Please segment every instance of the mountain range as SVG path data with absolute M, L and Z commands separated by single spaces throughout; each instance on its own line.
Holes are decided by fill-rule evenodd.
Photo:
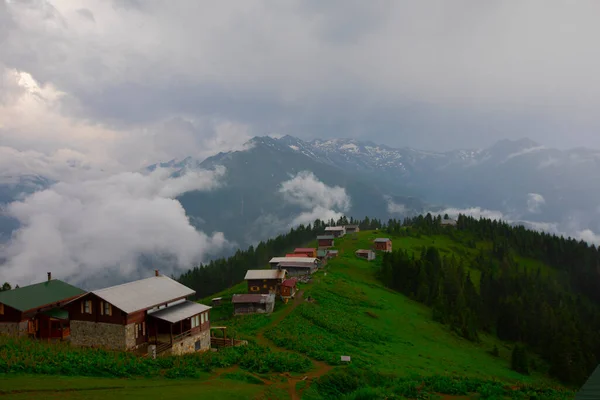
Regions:
M 461 209 L 476 207 L 496 211 L 506 219 L 531 223 L 554 223 L 565 228 L 600 230 L 600 180 L 595 173 L 600 168 L 600 151 L 582 148 L 563 150 L 549 148 L 528 139 L 501 141 L 486 149 L 462 149 L 444 152 L 422 151 L 410 148 L 395 148 L 355 139 L 303 140 L 290 136 L 275 138 L 267 136 L 252 138 L 244 150 L 220 153 L 206 159 L 187 158 L 148 166 L 147 171 L 160 167 L 173 168 L 175 176 L 195 168 L 212 169 L 222 165 L 226 170 L 221 189 L 207 192 L 189 191 L 178 198 L 194 226 L 206 232 L 221 231 L 240 246 L 246 246 L 288 229 L 296 221 L 310 221 L 312 217 L 342 214 L 361 218 L 367 216 L 385 219 L 451 207 Z M 7 203 L 26 193 L 45 187 L 52 182 L 42 177 L 23 177 L 9 186 L 0 184 L 0 202 Z M 5 233 L 15 228 L 4 223 Z M 348 199 L 339 199 L 341 189 Z M 333 193 L 339 198 L 329 198 Z

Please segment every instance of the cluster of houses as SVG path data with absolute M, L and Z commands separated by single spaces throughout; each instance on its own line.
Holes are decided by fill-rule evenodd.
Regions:
M 100 347 L 116 350 L 143 350 L 176 355 L 211 349 L 209 306 L 187 300 L 195 291 L 156 271 L 153 277 L 88 292 L 51 277 L 49 272 L 47 281 L 7 291 L 0 292 L 0 333 L 15 336 L 28 336 L 39 339 L 70 340 L 74 346 Z
M 56 340 L 69 339 L 73 345 L 104 348 L 124 351 L 137 350 L 145 354 L 165 353 L 174 355 L 209 350 L 212 342 L 222 345 L 237 345 L 236 341 L 228 342 L 224 333 L 223 338 L 210 337 L 211 328 L 225 332 L 225 327 L 210 327 L 210 307 L 188 300 L 196 291 L 156 271 L 153 277 L 88 292 L 52 277 L 49 272 L 47 281 L 7 291 L 0 292 L 0 333 L 15 336 L 28 336 L 39 339 Z M 335 239 L 360 230 L 356 225 L 326 227 L 323 235 L 317 235 L 318 248 L 298 248 L 282 257 L 274 257 L 269 261 L 270 269 L 248 270 L 244 279 L 247 283 L 247 293 L 233 295 L 231 300 L 235 315 L 273 312 L 276 298 L 280 298 L 286 303 L 296 295 L 299 281 L 305 281 L 330 259 L 338 256 L 338 251 L 333 249 Z M 375 251 L 392 251 L 391 239 L 379 238 L 374 240 L 373 249 L 356 251 L 356 256 L 369 260 L 375 259 Z M 214 298 L 213 306 L 221 305 L 222 298 Z

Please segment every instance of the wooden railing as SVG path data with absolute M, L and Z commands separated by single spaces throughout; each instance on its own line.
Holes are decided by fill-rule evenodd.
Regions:
M 211 347 L 219 348 L 220 347 L 230 347 L 246 345 L 248 344 L 248 340 L 238 340 L 231 338 L 223 338 L 211 337 Z

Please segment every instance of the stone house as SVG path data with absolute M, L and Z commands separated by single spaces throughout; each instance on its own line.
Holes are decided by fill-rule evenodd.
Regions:
M 195 291 L 166 276 L 161 275 L 155 270 L 155 276 L 90 292 L 66 305 L 65 309 L 69 312 L 71 325 L 71 343 L 76 346 L 100 347 L 117 350 L 132 350 L 149 343 L 148 318 L 149 314 L 159 310 L 174 306 L 185 301 L 187 297 L 193 295 Z M 181 320 L 173 333 L 179 336 L 184 328 L 191 324 L 190 319 Z
M 281 283 L 285 280 L 286 274 L 286 270 L 274 269 L 268 270 L 248 270 L 245 276 L 244 280 L 246 280 L 248 284 L 248 292 L 256 294 L 278 294 Z
M 164 308 L 148 312 L 148 320 L 149 342 L 157 346 L 157 352 L 161 354 L 181 355 L 188 353 L 209 351 L 211 345 L 209 311 L 211 307 L 187 300 L 180 303 Z
M 48 272 L 48 280 L 43 282 L 7 291 L 0 292 L 0 334 L 15 336 L 28 336 L 43 339 L 66 339 L 70 333 L 69 316 L 67 312 L 60 309 L 63 305 L 83 295 L 85 291 L 60 280 L 53 279 Z

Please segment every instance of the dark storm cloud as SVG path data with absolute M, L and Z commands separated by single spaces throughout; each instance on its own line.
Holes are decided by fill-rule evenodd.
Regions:
M 432 149 L 486 146 L 502 138 L 528 137 L 551 146 L 600 146 L 600 121 L 595 110 L 600 106 L 600 82 L 595 78 L 600 59 L 593 50 L 600 30 L 594 16 L 600 11 L 600 3 L 589 1 L 480 2 L 463 0 L 452 2 L 437 0 L 413 2 L 384 0 L 369 2 L 340 0 L 220 2 L 165 2 L 129 0 L 89 2 L 83 10 L 67 1 L 39 1 L 0 3 L 0 18 L 16 20 L 11 29 L 8 23 L 0 23 L 0 38 L 6 37 L 0 61 L 10 68 L 28 72 L 41 84 L 51 83 L 67 94 L 58 109 L 65 115 L 123 129 L 145 127 L 178 115 L 196 119 L 215 118 L 246 124 L 256 134 L 281 133 L 305 137 L 356 137 L 397 146 L 407 145 Z

